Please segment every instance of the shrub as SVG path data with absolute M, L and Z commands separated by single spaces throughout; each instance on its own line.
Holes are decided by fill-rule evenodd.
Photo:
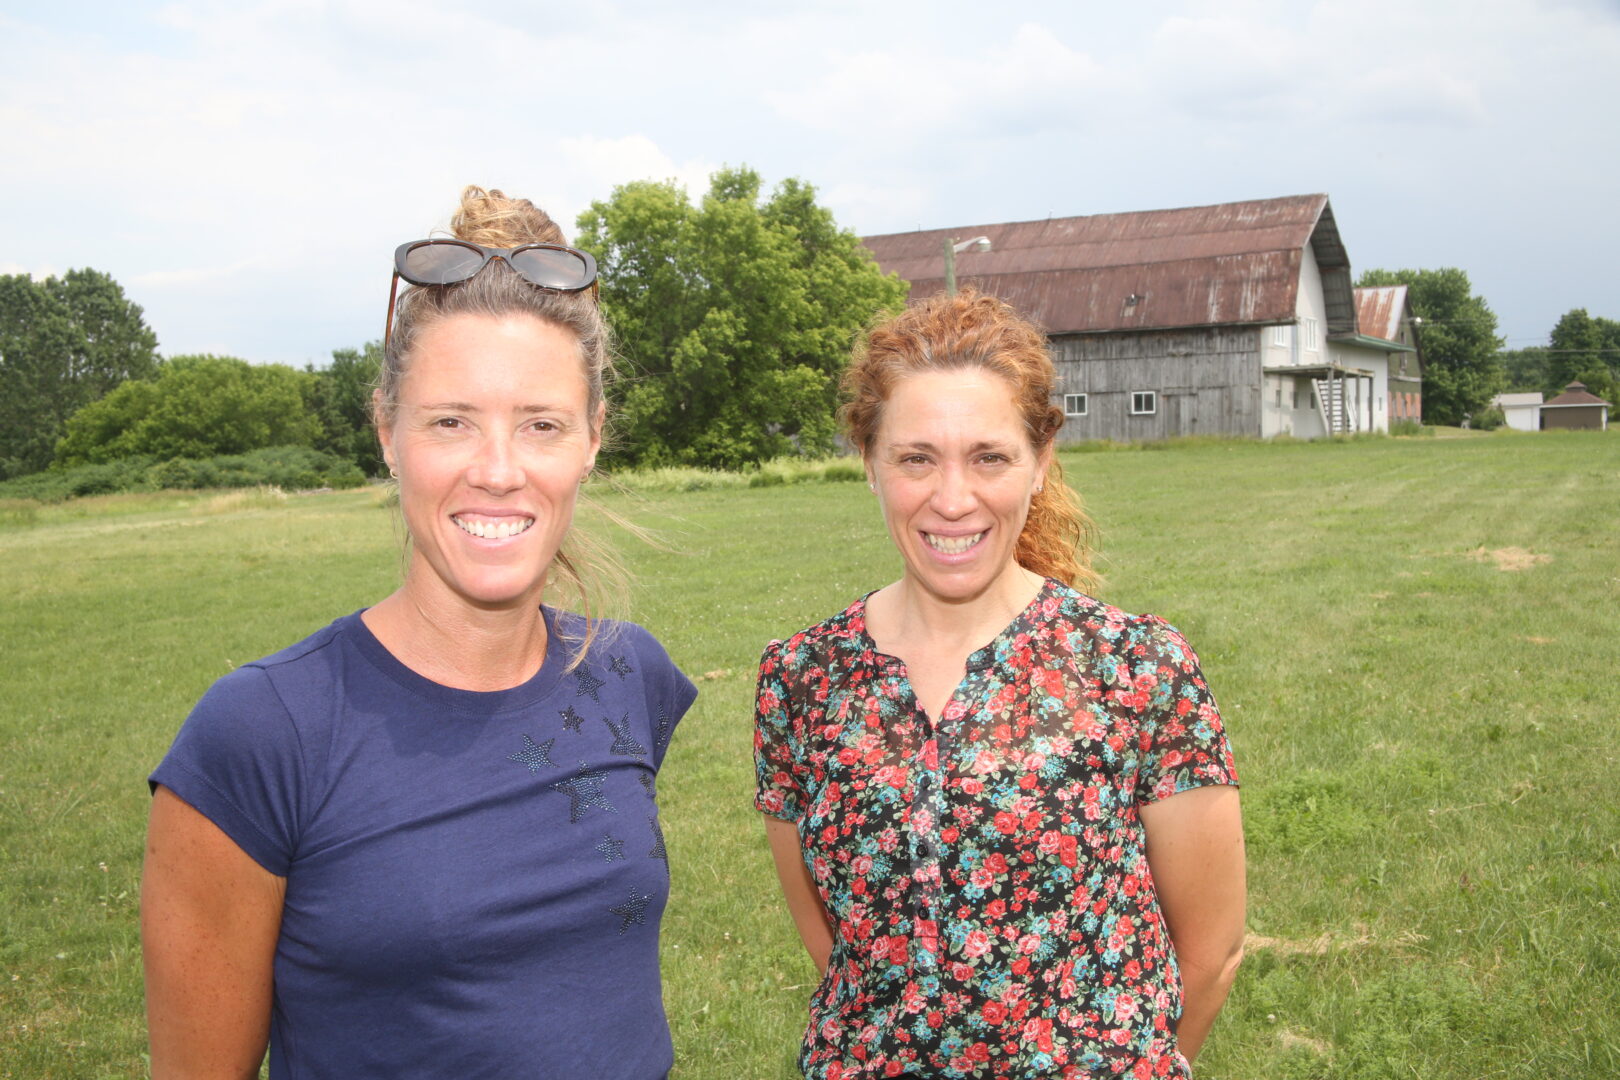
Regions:
M 735 471 L 678 466 L 622 470 L 611 473 L 611 483 L 621 489 L 639 492 L 682 492 L 747 487 L 752 488 L 826 482 L 843 482 L 865 480 L 864 468 L 858 456 L 821 459 L 781 458 L 762 463 L 758 468 Z
M 112 462 L 57 469 L 0 482 L 0 498 L 55 502 L 80 496 L 162 490 L 275 487 L 287 490 L 358 487 L 366 482 L 361 467 L 344 457 L 300 446 L 285 446 L 256 450 L 248 453 L 201 459 L 179 458 L 155 462 L 149 457 L 131 457 Z
M 1391 421 L 1389 428 L 1390 436 L 1413 437 L 1425 436 L 1431 438 L 1434 434 L 1434 429 L 1424 425 L 1416 419 L 1404 418 Z
M 204 459 L 214 454 L 248 452 L 255 449 L 296 444 L 311 445 L 320 434 L 320 423 L 307 409 L 303 391 L 317 376 L 278 364 L 252 365 L 235 358 L 202 355 L 172 358 L 148 381 L 130 381 L 70 416 L 56 451 L 56 463 L 67 466 L 110 462 L 133 456 Z

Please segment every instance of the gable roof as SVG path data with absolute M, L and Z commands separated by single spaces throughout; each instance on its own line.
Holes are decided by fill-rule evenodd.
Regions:
M 1400 341 L 1402 325 L 1408 310 L 1408 287 L 1403 284 L 1391 286 L 1356 288 L 1354 293 L 1357 309 L 1357 321 L 1360 334 L 1391 341 Z
M 1356 334 L 1357 326 L 1347 258 L 1326 194 L 1313 194 L 1197 207 L 970 226 L 864 237 L 863 242 L 883 268 L 911 282 L 913 297 L 926 297 L 944 289 L 943 244 L 984 234 L 992 241 L 992 251 L 960 254 L 956 260 L 958 282 L 1001 297 L 1054 334 L 1292 322 L 1296 318 L 1300 272 L 1305 245 L 1310 244 L 1323 278 L 1328 335 Z
M 1568 385 L 1563 393 L 1545 402 L 1543 407 L 1554 406 L 1588 406 L 1597 405 L 1608 406 L 1610 403 L 1588 392 L 1584 384 L 1577 381 Z

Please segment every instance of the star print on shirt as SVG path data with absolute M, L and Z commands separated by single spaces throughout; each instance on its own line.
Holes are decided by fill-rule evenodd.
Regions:
M 632 889 L 626 904 L 610 907 L 608 911 L 621 917 L 622 921 L 619 933 L 624 934 L 631 924 L 644 924 L 646 920 L 646 910 L 652 899 L 651 895 L 643 894 L 638 890 Z
M 607 724 L 615 737 L 609 752 L 644 760 L 648 751 L 631 735 L 631 720 L 627 711 L 620 722 L 616 723 L 609 718 L 604 717 L 603 722 Z
M 565 729 L 579 733 L 585 721 L 585 717 L 577 712 L 571 705 L 561 710 L 561 716 Z
M 655 779 L 651 773 L 643 772 L 638 777 L 639 781 L 646 791 L 649 798 L 656 798 Z
M 598 807 L 609 812 L 617 812 L 604 795 L 602 789 L 607 777 L 605 773 L 593 769 L 583 760 L 580 764 L 581 771 L 577 776 L 551 784 L 552 789 L 568 794 L 571 800 L 570 823 L 577 823 L 588 808 Z
M 657 725 L 655 732 L 655 741 L 660 750 L 666 746 L 672 724 L 671 720 L 666 709 L 660 705 Z
M 603 839 L 595 845 L 595 850 L 601 853 L 606 861 L 610 862 L 624 859 L 623 848 L 624 841 L 605 834 Z
M 529 735 L 523 734 L 525 749 L 515 753 L 507 755 L 508 759 L 526 765 L 531 773 L 537 772 L 543 767 L 556 767 L 556 763 L 550 758 L 549 751 L 555 740 L 551 739 L 542 744 L 536 742 Z
M 655 845 L 649 853 L 649 857 L 663 860 L 668 866 L 668 860 L 663 833 L 657 817 L 653 816 L 649 820 L 655 839 Z
M 588 695 L 599 704 L 598 690 L 605 685 L 605 681 L 597 677 L 592 673 L 587 665 L 582 663 L 573 673 L 577 682 L 577 691 L 576 696 L 584 696 Z
M 634 673 L 634 669 L 629 664 L 627 660 L 623 657 L 613 656 L 609 671 L 619 675 L 622 681 L 629 674 Z

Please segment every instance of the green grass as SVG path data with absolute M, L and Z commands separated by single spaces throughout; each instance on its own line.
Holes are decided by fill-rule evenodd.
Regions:
M 1332 443 L 1191 442 L 1148 453 L 1067 453 L 1063 463 L 1102 527 L 1107 600 L 1174 620 L 1198 647 L 1229 721 L 1242 773 L 1250 851 L 1252 944 L 1231 1001 L 1198 1065 L 1200 1079 L 1607 1078 L 1620 1074 L 1620 807 L 1614 793 L 1620 712 L 1620 436 L 1546 433 L 1535 436 L 1358 440 Z M 400 570 L 395 516 L 372 491 L 287 496 L 261 491 L 240 497 L 170 493 L 0 507 L 0 959 L 0 1077 L 128 1077 L 144 1074 L 136 900 L 149 771 L 197 695 L 231 665 L 265 654 L 390 591 Z M 677 735 L 660 789 L 675 884 L 664 935 L 666 994 L 682 1079 L 789 1077 L 812 975 L 780 905 L 751 794 L 750 727 L 753 668 L 763 643 L 825 616 L 898 571 L 868 491 L 858 482 L 597 492 L 607 505 L 658 531 L 664 549 L 622 545 L 638 577 L 635 610 L 703 691 Z

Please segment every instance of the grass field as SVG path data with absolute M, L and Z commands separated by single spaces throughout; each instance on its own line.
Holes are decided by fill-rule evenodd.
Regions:
M 1311 444 L 1197 443 L 1150 451 L 1065 454 L 1064 464 L 1102 526 L 1108 601 L 1175 621 L 1198 647 L 1229 723 L 1242 772 L 1251 864 L 1250 949 L 1231 1001 L 1198 1065 L 1200 1080 L 1611 1078 L 1620 1074 L 1620 736 L 1620 435 L 1552 434 Z M 146 495 L 0 509 L 0 1077 L 144 1076 L 136 893 L 147 797 L 143 780 L 193 702 L 213 679 L 387 593 L 397 581 L 399 530 L 374 491 L 306 495 Z M 634 609 L 703 691 L 676 738 L 660 789 L 675 886 L 664 934 L 666 991 L 681 1080 L 788 1077 L 813 973 L 779 904 L 750 789 L 752 671 L 763 642 L 820 619 L 898 570 L 863 483 L 817 485 L 604 495 L 606 504 L 661 533 L 667 550 L 623 544 L 640 582 Z

